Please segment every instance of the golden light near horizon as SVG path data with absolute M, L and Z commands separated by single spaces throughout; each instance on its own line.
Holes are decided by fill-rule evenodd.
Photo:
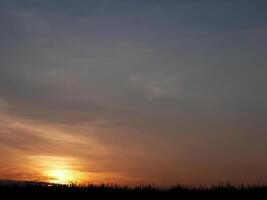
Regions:
M 78 176 L 73 171 L 59 168 L 54 168 L 56 169 L 52 169 L 48 171 L 47 170 L 47 174 L 51 180 L 50 181 L 50 182 L 58 184 L 64 184 L 73 183 L 77 182 Z
M 46 156 L 31 156 L 30 158 L 35 169 L 38 173 L 42 175 L 42 177 L 45 177 L 45 180 L 40 180 L 43 181 L 47 181 L 51 183 L 60 184 L 66 184 L 82 182 L 86 177 L 84 172 L 77 169 L 77 163 L 79 162 L 73 159 L 64 157 Z M 73 166 L 75 165 L 76 167 Z

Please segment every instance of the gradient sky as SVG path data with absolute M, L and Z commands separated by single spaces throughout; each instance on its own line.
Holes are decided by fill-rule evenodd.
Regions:
M 150 183 L 164 185 L 180 183 L 191 184 L 208 184 L 223 181 L 254 183 L 267 182 L 267 18 L 267 2 L 259 0 L 255 1 L 198 1 L 146 0 L 142 1 L 126 0 L 117 1 L 101 0 L 0 0 L 0 179 L 11 179 L 52 181 L 60 176 L 56 172 L 64 170 L 71 181 L 76 180 L 80 182 L 113 182 L 124 184 Z

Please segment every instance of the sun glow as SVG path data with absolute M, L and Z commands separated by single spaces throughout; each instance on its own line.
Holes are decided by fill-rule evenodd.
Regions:
M 39 181 L 47 181 L 51 183 L 60 184 L 82 183 L 83 182 L 87 179 L 86 172 L 82 171 L 80 167 L 79 166 L 79 161 L 75 159 L 66 157 L 46 156 L 33 156 L 29 157 L 32 162 L 32 166 L 35 166 L 36 171 L 39 171 L 41 177 L 44 177 Z
M 65 169 L 56 168 L 48 171 L 47 174 L 50 177 L 51 181 L 49 182 L 60 184 L 67 184 L 77 182 L 78 176 L 78 174 L 77 174 L 73 171 Z

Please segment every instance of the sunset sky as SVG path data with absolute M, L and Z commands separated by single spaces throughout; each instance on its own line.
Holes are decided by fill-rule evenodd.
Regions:
M 184 184 L 208 184 L 229 181 L 233 183 L 267 183 L 267 1 L 261 0 L 191 1 L 157 0 L 7 0 L 0 0 L 0 179 L 30 180 L 57 182 L 101 183 L 170 185 L 179 183 Z

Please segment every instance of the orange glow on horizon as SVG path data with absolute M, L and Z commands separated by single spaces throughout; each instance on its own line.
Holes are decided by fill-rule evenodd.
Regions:
M 45 177 L 45 180 L 40 180 L 42 181 L 46 181 L 51 183 L 62 184 L 80 183 L 84 182 L 87 178 L 85 172 L 81 171 L 73 166 L 78 162 L 72 159 L 63 157 L 41 156 L 31 156 L 30 159 L 31 159 L 33 168 L 37 173 L 42 174 L 42 177 Z
M 50 179 L 49 182 L 59 184 L 63 184 L 76 183 L 78 180 L 80 176 L 77 172 L 70 170 L 62 168 L 55 167 L 54 169 L 49 170 L 45 172 Z

